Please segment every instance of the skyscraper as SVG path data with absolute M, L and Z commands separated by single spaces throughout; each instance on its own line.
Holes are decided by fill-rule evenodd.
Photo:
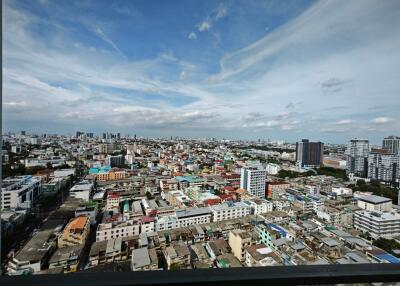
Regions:
M 300 142 L 296 142 L 296 161 L 298 166 L 301 167 L 305 167 L 316 168 L 321 166 L 323 162 L 323 150 L 324 144 L 321 142 L 311 142 L 310 143 L 308 139 L 304 139 Z
M 252 195 L 256 196 L 260 198 L 265 198 L 266 173 L 266 170 L 255 168 L 251 167 L 253 168 L 242 168 L 241 171 L 240 187 L 245 190 Z
M 382 147 L 386 149 L 390 150 L 390 152 L 396 154 L 396 155 L 400 155 L 400 137 L 394 136 L 389 136 L 383 139 Z
M 393 153 L 387 149 L 372 149 L 368 157 L 368 177 L 372 179 L 381 181 L 390 184 L 394 186 L 398 186 L 400 179 L 400 156 Z
M 368 165 L 369 145 L 369 141 L 366 139 L 358 139 L 356 138 L 349 141 L 346 150 L 347 174 L 353 174 L 356 176 L 366 178 L 368 173 Z

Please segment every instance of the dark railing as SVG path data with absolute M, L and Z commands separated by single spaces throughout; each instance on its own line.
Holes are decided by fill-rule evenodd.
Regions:
M 130 285 L 134 286 L 157 285 L 228 285 L 226 286 L 247 285 L 251 286 L 260 285 L 291 285 L 336 284 L 384 282 L 396 282 L 400 281 L 400 265 L 390 264 L 354 264 L 350 265 L 286 266 L 263 267 L 253 268 L 240 268 L 197 270 L 157 271 L 129 272 L 79 272 L 72 274 L 57 274 L 22 276 L 6 276 L 0 277 L 0 285 L 11 285 L 15 286 L 22 285 L 59 286 L 96 286 L 121 286 Z

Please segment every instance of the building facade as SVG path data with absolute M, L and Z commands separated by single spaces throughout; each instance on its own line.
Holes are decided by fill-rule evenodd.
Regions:
M 348 144 L 346 150 L 346 162 L 347 160 L 346 166 L 347 174 L 353 174 L 358 177 L 366 178 L 368 173 L 368 165 L 369 145 L 369 141 L 365 139 L 352 139 Z
M 299 167 L 312 168 L 317 168 L 321 166 L 323 162 L 323 154 L 324 144 L 321 142 L 311 142 L 310 143 L 308 139 L 304 139 L 300 142 L 296 142 L 296 162 Z
M 254 196 L 261 198 L 265 198 L 265 188 L 266 176 L 266 172 L 267 171 L 254 168 L 242 168 L 241 171 L 241 176 L 240 185 L 241 189 L 244 189 L 249 193 Z

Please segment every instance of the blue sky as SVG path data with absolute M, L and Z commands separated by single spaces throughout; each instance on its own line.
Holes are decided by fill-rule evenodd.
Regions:
M 368 138 L 378 144 L 382 137 L 391 134 L 400 135 L 400 55 L 398 51 L 400 44 L 400 3 L 396 1 L 344 1 L 250 1 L 197 1 L 193 0 L 177 1 L 12 1 L 3 1 L 3 131 L 27 130 L 32 132 L 71 133 L 77 130 L 92 132 L 110 131 L 148 136 L 181 136 L 200 137 L 209 136 L 246 139 L 283 139 L 291 141 L 307 138 L 329 142 L 344 142 L 355 136 Z

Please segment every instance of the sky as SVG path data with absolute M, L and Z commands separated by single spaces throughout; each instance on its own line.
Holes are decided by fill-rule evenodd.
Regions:
M 292 142 L 305 138 L 332 143 L 343 143 L 354 137 L 363 137 L 378 145 L 384 136 L 400 134 L 400 1 L 394 0 L 337 0 L 315 1 L 250 0 L 204 1 L 191 0 L 97 1 L 5 0 L 3 4 L 3 96 L 2 100 L 3 132 L 24 130 L 36 133 L 73 133 L 77 130 L 98 133 L 109 131 L 148 137 L 174 136 L 240 139 L 280 139 Z

